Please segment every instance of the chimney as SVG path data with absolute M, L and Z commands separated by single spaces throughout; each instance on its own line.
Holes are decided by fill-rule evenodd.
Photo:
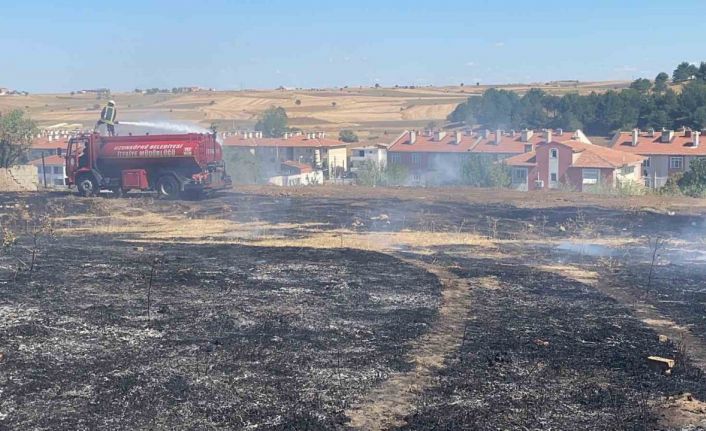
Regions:
M 435 132 L 434 133 L 434 141 L 440 141 L 446 136 L 446 132 L 444 131 L 437 131 Z
M 653 128 L 649 128 L 648 131 L 648 136 L 654 138 L 655 136 L 655 129 Z
M 552 141 L 552 131 L 551 129 L 547 129 L 546 132 L 546 141 L 547 143 L 551 143 Z
M 557 135 L 561 136 L 563 134 L 563 130 L 562 128 L 558 128 L 557 130 L 556 128 Z
M 631 142 L 633 147 L 637 146 L 639 141 L 639 129 L 635 128 L 632 132 L 632 142 Z
M 521 141 L 524 142 L 529 142 L 529 141 L 533 136 L 534 131 L 527 129 L 525 129 L 521 131 Z
M 501 143 L 502 137 L 502 131 L 501 129 L 497 129 L 495 135 L 495 142 L 494 140 L 495 145 L 499 145 Z
M 692 134 L 693 145 L 691 145 L 695 148 L 699 147 L 700 141 L 700 134 L 702 134 L 698 131 L 693 131 Z
M 484 139 L 488 139 L 490 134 L 490 131 L 487 129 L 483 129 L 481 132 L 482 138 Z
M 513 129 L 510 130 L 510 135 L 511 137 L 515 137 L 516 135 L 516 131 Z
M 663 129 L 662 131 L 661 138 L 661 142 L 664 143 L 670 143 L 672 140 L 674 135 L 674 131 L 672 130 Z
M 416 142 L 417 136 L 417 132 L 415 131 L 410 131 L 409 134 L 410 135 L 409 140 L 409 144 L 413 144 Z
M 455 134 L 455 139 L 454 143 L 457 145 L 459 145 L 461 143 L 462 137 L 463 135 L 461 131 L 456 131 Z
M 692 130 L 690 128 L 686 128 L 684 131 L 684 137 L 691 137 L 692 135 Z

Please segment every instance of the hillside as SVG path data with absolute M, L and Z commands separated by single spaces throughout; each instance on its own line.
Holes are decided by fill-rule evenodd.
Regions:
M 373 134 L 413 127 L 423 127 L 431 121 L 441 122 L 460 103 L 472 94 L 480 94 L 490 86 L 449 86 L 444 87 L 394 88 L 357 88 L 302 90 L 275 90 L 207 91 L 183 94 L 163 94 L 145 95 L 137 93 L 119 93 L 112 96 L 118 104 L 119 120 L 130 121 L 164 120 L 189 122 L 208 125 L 214 122 L 222 128 L 246 128 L 252 126 L 261 112 L 272 104 L 286 108 L 290 119 L 290 125 L 306 129 L 333 130 L 348 128 Z M 105 100 L 97 100 L 94 94 L 33 94 L 26 96 L 0 96 L 0 112 L 17 108 L 23 109 L 42 126 L 60 123 L 81 123 L 89 126 L 94 123 Z M 551 94 L 602 92 L 608 89 L 627 87 L 628 82 L 612 81 L 563 84 L 506 85 L 501 88 L 523 92 L 530 88 L 540 87 Z

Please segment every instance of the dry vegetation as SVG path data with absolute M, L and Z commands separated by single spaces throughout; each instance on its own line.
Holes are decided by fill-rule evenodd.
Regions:
M 374 429 L 674 429 L 706 425 L 703 403 L 706 398 L 704 316 L 706 264 L 702 250 L 706 226 L 703 203 L 697 200 L 644 197 L 600 201 L 558 193 L 541 195 L 464 189 L 448 190 L 375 189 L 325 187 L 294 189 L 253 187 L 199 202 L 165 202 L 146 197 L 81 199 L 73 196 L 0 195 L 4 242 L 0 271 L 0 428 L 95 428 Z M 677 359 L 669 375 L 652 369 L 646 359 L 650 354 Z M 663 241 L 658 258 L 652 259 L 656 234 Z
M 168 120 L 192 122 L 207 126 L 216 121 L 223 128 L 234 127 L 251 127 L 260 113 L 271 105 L 282 106 L 287 109 L 292 125 L 306 129 L 333 130 L 352 128 L 378 136 L 386 131 L 392 132 L 411 127 L 423 127 L 430 121 L 443 121 L 454 108 L 472 94 L 481 94 L 488 86 L 419 87 L 413 89 L 391 88 L 353 88 L 316 90 L 208 91 L 180 95 L 164 94 L 145 95 L 133 93 L 120 93 L 112 96 L 118 103 L 120 119 L 127 121 Z M 90 94 L 39 94 L 37 95 L 0 97 L 0 112 L 14 108 L 25 109 L 30 116 L 42 125 L 61 123 L 81 123 L 87 126 L 94 124 L 99 112 L 93 105 L 105 103 Z M 626 82 L 600 82 L 596 83 L 582 83 L 577 86 L 538 85 L 549 93 L 562 94 L 572 91 L 583 93 L 626 87 Z M 532 87 L 528 85 L 511 85 L 501 87 L 522 92 Z

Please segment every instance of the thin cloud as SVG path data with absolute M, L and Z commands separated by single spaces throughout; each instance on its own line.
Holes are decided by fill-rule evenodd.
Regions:
M 496 47 L 503 47 L 505 46 L 505 42 L 499 41 L 497 42 L 495 42 L 494 45 Z
M 465 65 L 469 67 L 471 67 L 475 65 L 476 64 L 472 61 L 467 61 Z

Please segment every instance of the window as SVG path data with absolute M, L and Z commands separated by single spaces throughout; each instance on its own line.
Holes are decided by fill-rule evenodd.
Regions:
M 557 181 L 557 173 L 551 173 L 550 177 L 550 181 L 555 182 Z
M 524 151 L 525 153 L 533 151 L 533 145 L 531 144 L 525 144 L 524 147 Z
M 675 157 L 670 157 L 669 161 L 669 165 L 670 169 L 683 169 L 684 162 L 684 158 L 681 156 L 673 156 Z
M 513 168 L 512 173 L 512 183 L 518 184 L 522 184 L 526 182 L 527 176 L 527 172 L 525 168 Z
M 650 166 L 650 157 L 647 157 L 643 162 L 643 167 L 645 168 L 649 168 Z
M 38 172 L 40 175 L 43 174 L 43 168 L 42 166 L 38 166 Z
M 65 185 L 64 180 L 62 179 L 54 179 L 53 184 L 57 186 L 61 186 Z
M 400 163 L 400 154 L 398 153 L 391 153 L 390 156 L 390 162 L 393 163 Z
M 635 169 L 635 167 L 633 166 L 624 166 L 621 171 L 623 172 L 620 172 L 624 175 L 630 175 L 634 173 Z
M 559 158 L 558 157 L 558 150 L 556 148 L 552 148 L 550 151 L 550 158 L 555 159 Z
M 62 172 L 62 168 L 58 166 L 54 166 L 53 169 L 53 173 L 56 174 L 61 174 Z
M 586 185 L 594 185 L 599 183 L 600 173 L 600 169 L 582 169 L 582 183 Z
M 359 150 L 358 152 L 358 156 L 360 157 L 364 157 L 365 155 L 365 151 L 363 150 Z
M 421 164 L 421 155 L 416 153 L 413 153 L 412 156 L 412 162 L 414 166 L 420 166 Z

